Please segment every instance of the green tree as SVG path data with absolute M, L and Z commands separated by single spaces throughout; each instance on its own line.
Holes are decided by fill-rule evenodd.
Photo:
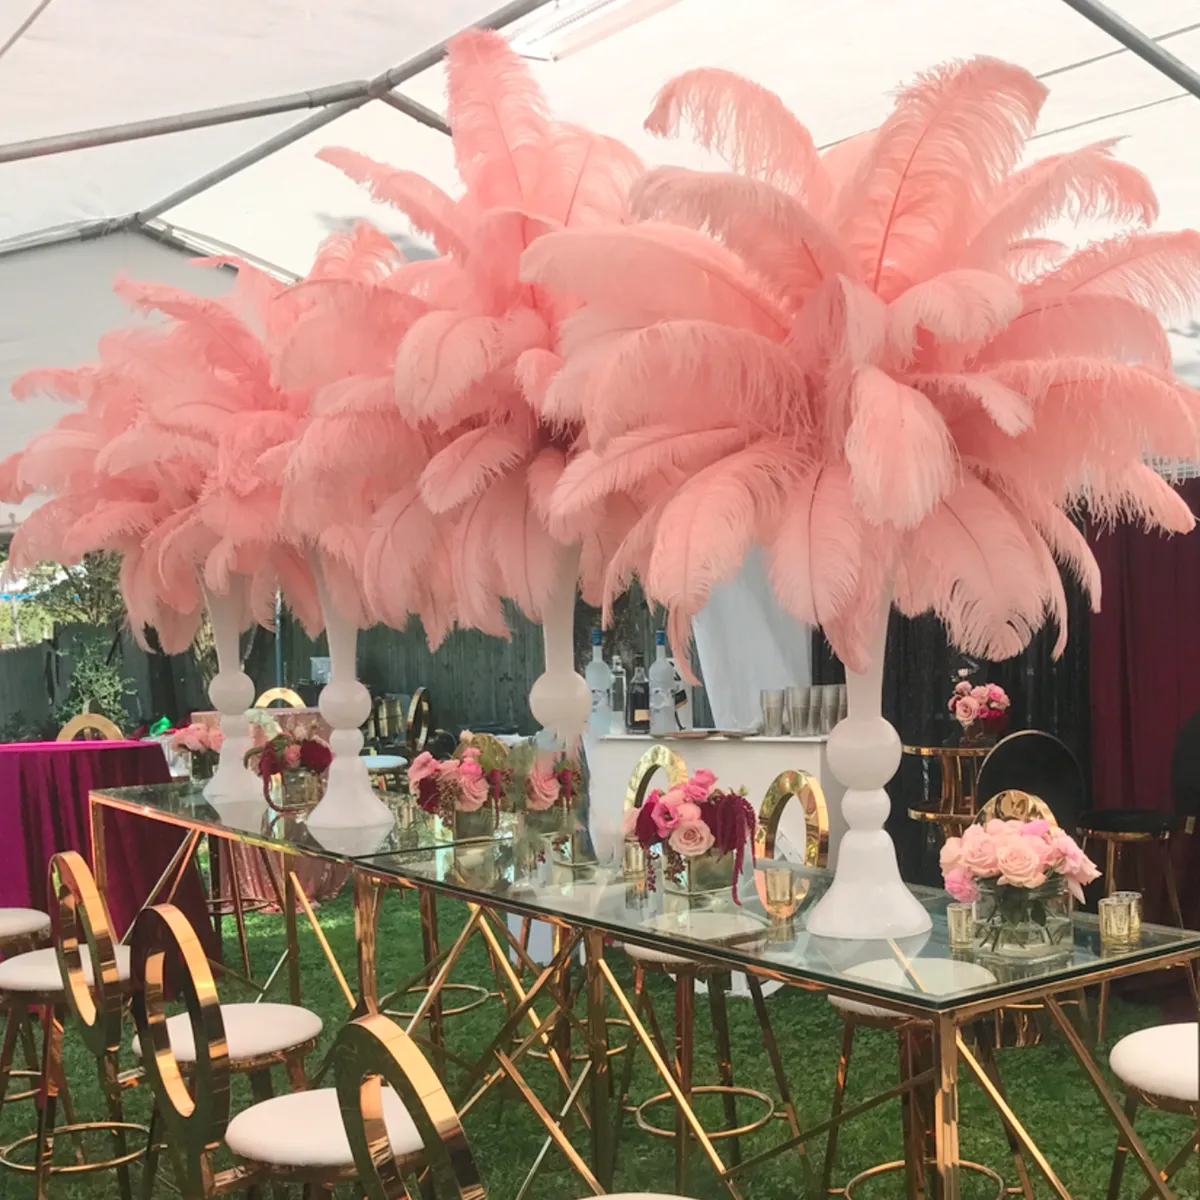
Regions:
M 114 626 L 125 618 L 125 607 L 119 584 L 120 558 L 114 554 L 99 552 L 86 554 L 77 565 L 40 564 L 26 574 L 24 590 L 33 597 L 27 602 L 41 608 L 55 624 L 86 624 L 101 627 Z

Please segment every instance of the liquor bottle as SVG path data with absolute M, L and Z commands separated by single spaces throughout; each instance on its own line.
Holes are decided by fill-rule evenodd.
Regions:
M 680 730 L 692 730 L 693 724 L 692 688 L 685 681 L 679 669 L 678 664 L 673 658 L 669 657 L 667 661 L 671 665 L 673 673 L 673 696 L 676 724 Z
M 663 628 L 655 631 L 655 660 L 650 669 L 649 677 L 650 733 L 655 736 L 666 736 L 676 732 L 674 702 L 674 670 L 666 656 L 666 637 Z
M 620 655 L 614 655 L 611 669 L 612 679 L 610 693 L 611 733 L 615 735 L 625 734 L 626 730 L 626 674 Z
M 600 629 L 596 628 L 591 631 L 592 657 L 585 670 L 585 679 L 591 692 L 591 711 L 588 724 L 589 730 L 594 736 L 601 737 L 610 734 L 612 724 L 611 695 L 613 672 L 603 660 Z
M 644 664 L 644 656 L 635 654 L 633 675 L 628 684 L 626 707 L 626 726 L 630 733 L 648 734 L 650 730 L 650 690 Z

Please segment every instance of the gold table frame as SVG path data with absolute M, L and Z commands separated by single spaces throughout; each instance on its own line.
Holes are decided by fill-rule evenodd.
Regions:
M 577 1173 L 597 1195 L 612 1187 L 619 1113 L 614 1121 L 606 996 L 611 996 L 681 1111 L 695 1141 L 731 1195 L 741 1200 L 740 1179 L 754 1166 L 806 1143 L 884 1102 L 928 1086 L 933 1091 L 933 1193 L 936 1200 L 962 1200 L 963 1165 L 959 1144 L 959 1074 L 963 1066 L 981 1087 L 1006 1128 L 1058 1200 L 1075 1200 L 965 1039 L 963 1027 L 1008 1005 L 1042 1001 L 1116 1126 L 1122 1144 L 1148 1177 L 1144 1196 L 1177 1200 L 1091 1055 L 1087 1043 L 1064 1014 L 1058 996 L 1127 976 L 1200 961 L 1200 933 L 1163 929 L 1182 938 L 1181 944 L 1147 948 L 1143 957 L 1096 962 L 1089 970 L 1021 985 L 998 985 L 987 994 L 952 999 L 941 1005 L 920 1002 L 896 991 L 883 996 L 845 976 L 831 979 L 766 963 L 741 948 L 674 938 L 674 952 L 747 974 L 759 988 L 765 980 L 880 1006 L 931 1026 L 934 1065 L 908 1080 L 787 1137 L 770 1148 L 730 1166 L 723 1161 L 644 1022 L 603 955 L 606 935 L 661 949 L 664 939 L 633 927 L 615 928 L 577 913 L 558 914 L 511 896 L 487 897 L 465 883 L 431 879 L 360 860 L 353 874 L 359 995 L 350 988 L 309 904 L 304 911 L 355 1015 L 376 1011 L 378 1002 L 374 928 L 383 887 L 414 887 L 424 896 L 448 896 L 468 904 L 469 920 L 445 955 L 427 942 L 426 950 L 437 957 L 436 973 L 411 1023 L 412 1028 L 432 1011 L 468 936 L 477 930 L 497 953 L 517 1001 L 474 1071 L 482 1073 L 490 1056 L 499 1064 L 482 1082 L 484 1091 L 502 1077 L 510 1079 Z M 565 1104 L 557 1116 L 550 1112 L 517 1068 L 517 1059 L 539 1042 L 554 1059 L 550 1030 L 569 1010 L 558 984 L 564 966 L 581 943 L 585 954 L 586 1035 L 588 1059 L 578 1078 L 570 1081 Z M 105 879 L 103 809 L 112 808 L 175 825 L 185 831 L 184 840 L 155 889 L 174 893 L 202 835 L 210 834 L 297 854 L 318 852 L 165 812 L 120 796 L 93 792 L 89 796 L 95 876 L 102 890 Z M 538 968 L 492 909 L 548 923 L 560 930 L 553 961 Z M 569 1114 L 580 1105 L 585 1083 L 589 1094 L 591 1163 L 585 1162 L 562 1128 Z M 289 946 L 271 978 L 288 962 L 289 993 L 298 1004 L 300 987 L 295 905 L 284 903 Z M 894 955 L 917 997 L 922 991 L 919 960 L 910 960 L 895 942 L 879 943 Z M 507 956 L 509 948 L 536 977 L 527 989 Z M 543 993 L 551 998 L 555 1011 L 540 1020 L 532 1007 Z M 1200 1107 L 1187 1150 L 1195 1149 L 1200 1171 Z M 297 898 L 294 871 L 284 881 L 285 898 Z M 516 1048 L 512 1037 L 524 1022 L 532 1029 Z M 566 1087 L 571 1061 L 556 1063 Z M 522 1194 L 542 1161 L 539 1155 Z M 1187 1158 L 1179 1154 L 1171 1166 L 1178 1168 Z M 499 924 L 508 946 L 501 941 L 493 924 Z M 479 1093 L 466 1101 L 463 1112 L 477 1101 Z

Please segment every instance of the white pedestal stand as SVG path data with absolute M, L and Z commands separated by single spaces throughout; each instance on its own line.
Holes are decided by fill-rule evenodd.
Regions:
M 352 841 L 369 846 L 380 841 L 394 823 L 393 815 L 371 783 L 361 752 L 364 740 L 360 727 L 370 716 L 371 702 L 368 690 L 356 677 L 357 628 L 333 603 L 317 563 L 313 564 L 324 617 L 330 657 L 330 678 L 319 698 L 320 713 L 331 727 L 330 744 L 333 755 L 324 796 L 306 820 L 308 828 L 318 840 L 331 849 L 341 849 L 347 835 L 353 833 Z
M 872 644 L 870 669 L 862 675 L 847 670 L 848 716 L 833 729 L 826 748 L 831 771 L 847 788 L 841 803 L 847 827 L 841 841 L 833 884 L 808 916 L 806 927 L 810 937 L 853 940 L 894 939 L 926 933 L 932 926 L 930 915 L 901 880 L 893 842 L 884 827 L 891 805 L 885 786 L 900 765 L 903 747 L 895 730 L 881 715 L 883 666 L 890 599 L 886 597 Z

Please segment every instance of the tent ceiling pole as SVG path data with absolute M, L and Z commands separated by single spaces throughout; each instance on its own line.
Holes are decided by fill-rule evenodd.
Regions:
M 1137 28 L 1097 0 L 1062 0 L 1070 7 L 1161 73 L 1193 95 L 1200 98 L 1200 74 Z
M 0 163 L 47 156 L 100 146 L 170 134 L 330 104 L 365 96 L 369 86 L 367 81 L 361 80 L 307 91 L 162 117 L 97 128 L 90 130 L 0 145 Z
M 392 91 L 384 94 L 379 99 L 416 120 L 448 136 L 452 133 L 449 125 L 438 113 L 417 101 L 401 93 Z
M 442 42 L 369 81 L 365 95 L 333 104 L 238 156 L 136 214 L 139 221 L 150 220 L 207 190 L 344 115 L 385 94 L 440 62 L 445 55 L 448 43 Z M 499 29 L 544 6 L 550 0 L 512 0 L 478 22 L 472 27 Z

